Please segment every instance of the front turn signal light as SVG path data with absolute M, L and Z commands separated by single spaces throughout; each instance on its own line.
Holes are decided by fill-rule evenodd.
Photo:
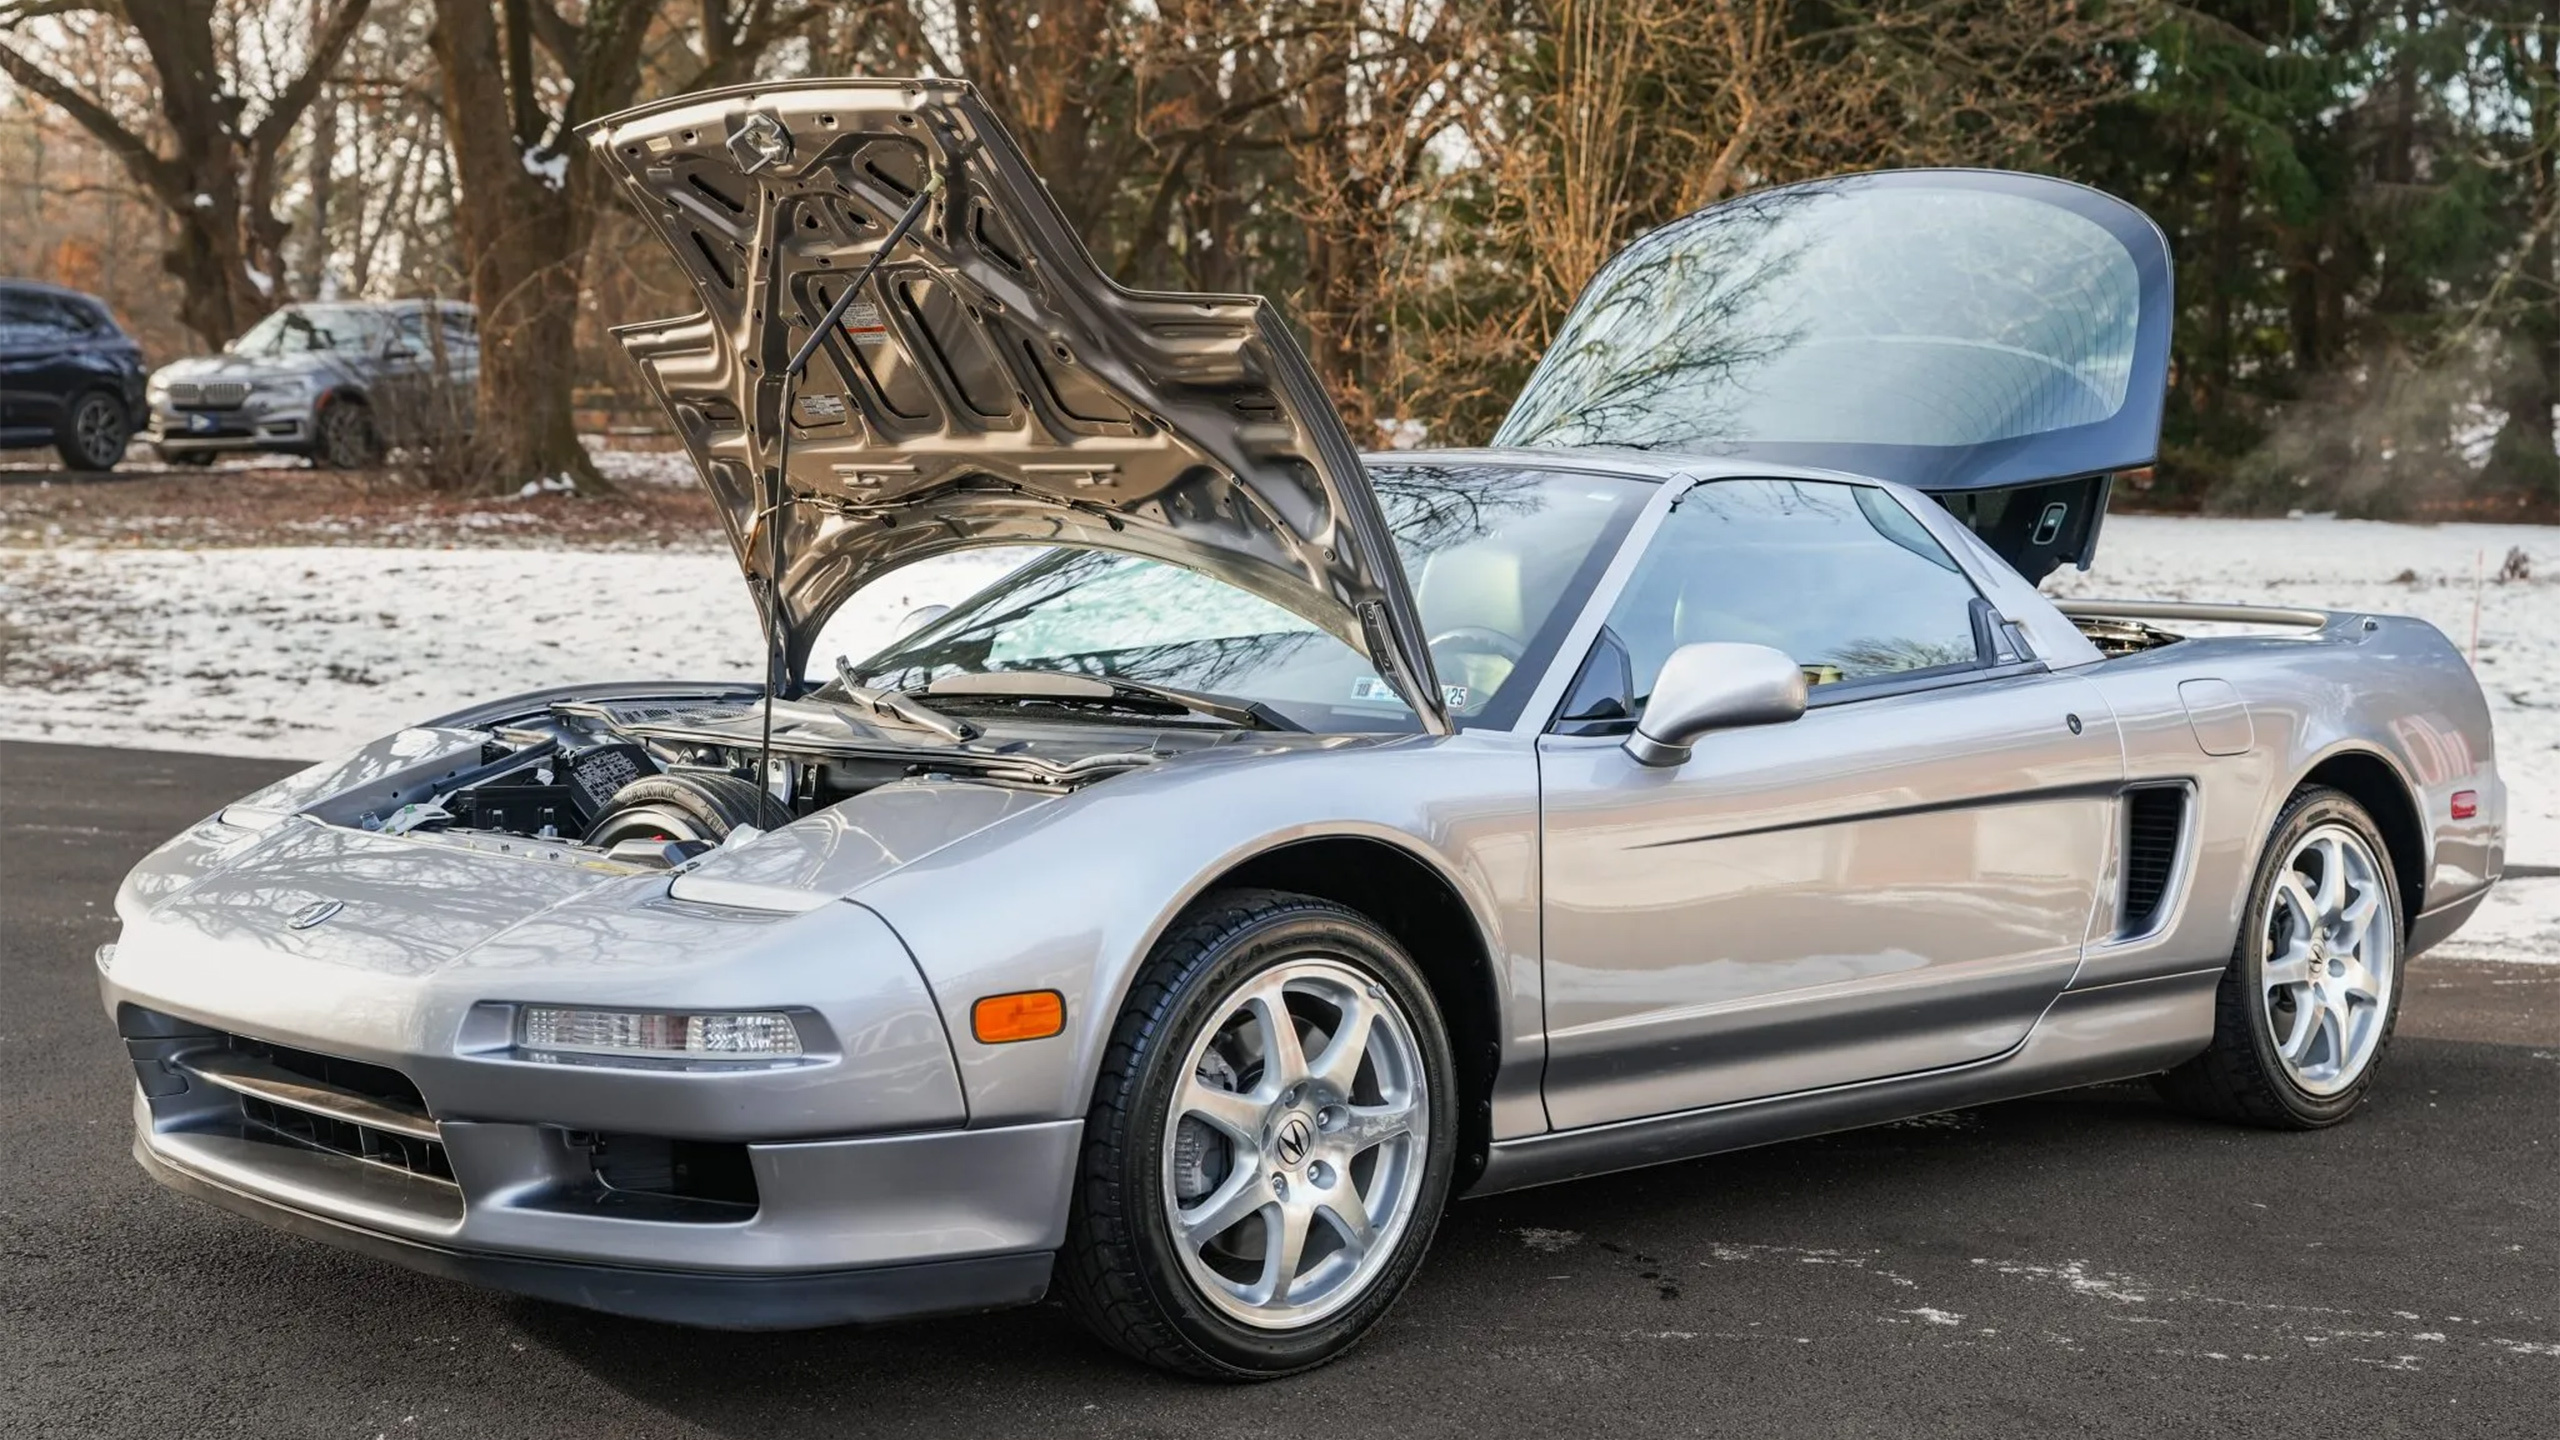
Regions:
M 518 1043 L 532 1050 L 718 1059 L 799 1056 L 803 1049 L 791 1016 L 776 1012 L 680 1014 L 537 1006 L 522 1009 Z
M 1008 993 L 981 998 L 972 1006 L 972 1033 L 979 1043 L 996 1044 L 1049 1038 L 1062 1032 L 1065 1025 L 1065 1003 L 1063 995 L 1055 989 Z

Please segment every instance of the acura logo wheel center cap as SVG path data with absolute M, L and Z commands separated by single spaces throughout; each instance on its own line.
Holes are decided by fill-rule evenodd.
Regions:
M 1315 1133 L 1314 1123 L 1302 1112 L 1292 1112 L 1282 1119 L 1273 1133 L 1272 1154 L 1281 1166 L 1293 1168 L 1305 1160 L 1312 1149 Z

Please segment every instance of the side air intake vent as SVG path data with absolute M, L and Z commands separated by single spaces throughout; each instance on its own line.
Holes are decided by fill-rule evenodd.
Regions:
M 2158 922 L 2178 851 L 2188 797 L 2183 788 L 2162 787 L 2133 790 L 2126 795 L 2126 861 L 2120 935 L 2146 934 Z

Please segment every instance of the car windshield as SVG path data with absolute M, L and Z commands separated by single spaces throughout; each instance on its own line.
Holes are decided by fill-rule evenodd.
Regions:
M 1067 672 L 1118 678 L 1263 704 L 1303 729 L 1341 733 L 1416 730 L 1418 722 L 1361 653 L 1291 612 L 1198 572 L 1136 556 L 1062 548 L 1016 570 L 912 634 L 848 668 L 868 687 L 909 690 L 951 674 L 1011 671 Z M 1622 477 L 1481 465 L 1395 464 L 1377 465 L 1371 477 L 1418 602 L 1448 709 L 1460 725 L 1499 728 L 1512 724 L 1652 486 Z M 967 703 L 937 695 L 938 709 Z
M 274 356 L 325 351 L 367 351 L 378 345 L 387 329 L 381 312 L 364 307 L 311 305 L 290 307 L 269 314 L 232 344 L 233 353 L 254 356 Z

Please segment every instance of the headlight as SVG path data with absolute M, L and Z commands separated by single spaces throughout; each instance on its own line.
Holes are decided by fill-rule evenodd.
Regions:
M 257 381 L 250 390 L 253 397 L 264 400 L 301 402 L 310 399 L 316 387 L 313 380 L 305 375 Z
M 154 373 L 146 380 L 146 398 L 155 402 L 165 398 L 169 383 L 158 373 Z
M 772 1012 L 682 1014 L 526 1006 L 520 1013 L 518 1042 L 527 1049 L 674 1057 L 794 1057 L 803 1053 L 797 1029 L 787 1014 Z

